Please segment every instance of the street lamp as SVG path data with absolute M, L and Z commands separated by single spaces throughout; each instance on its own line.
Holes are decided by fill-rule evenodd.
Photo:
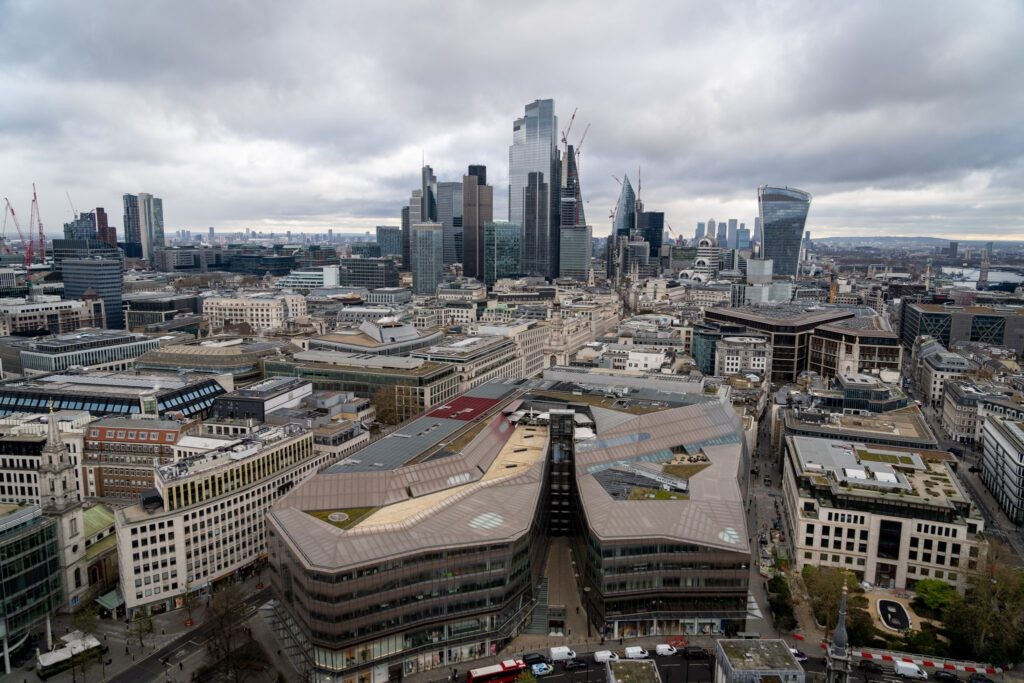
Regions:
M 587 637 L 591 638 L 591 629 L 590 606 L 590 596 L 591 588 L 587 586 L 583 588 L 584 596 L 584 604 L 585 616 L 587 624 Z

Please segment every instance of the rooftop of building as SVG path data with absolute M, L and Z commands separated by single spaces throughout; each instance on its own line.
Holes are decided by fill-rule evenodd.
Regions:
M 402 356 L 389 356 L 331 351 L 314 350 L 292 353 L 293 360 L 303 365 L 349 367 L 373 374 L 393 374 L 397 373 L 417 375 L 426 375 L 445 368 L 443 364 L 418 358 Z
M 494 335 L 476 335 L 472 336 L 454 335 L 447 335 L 437 344 L 411 352 L 413 356 L 456 361 L 468 360 L 481 354 L 485 354 L 494 349 L 512 344 L 507 337 Z
M 196 383 L 209 380 L 209 376 L 153 373 L 149 374 L 126 372 L 91 372 L 87 374 L 51 374 L 28 379 L 14 380 L 0 384 L 0 390 L 30 390 L 90 395 L 141 396 L 155 392 L 159 394 L 179 390 Z
M 979 314 L 983 315 L 992 314 L 999 315 L 1003 314 L 1024 315 L 1024 307 L 1000 306 L 961 306 L 949 304 L 936 304 L 915 302 L 910 305 L 924 312 L 935 313 L 958 313 Z
M 793 655 L 787 642 L 783 640 L 761 639 L 718 639 L 716 647 L 720 648 L 734 671 L 803 671 Z
M 891 325 L 886 317 L 877 315 L 871 316 L 865 315 L 822 325 L 819 329 L 833 330 L 839 332 L 871 332 L 873 337 L 886 337 L 897 338 L 896 334 L 892 329 Z
M 35 519 L 42 516 L 41 508 L 35 504 L 0 503 L 0 539 L 6 534 L 14 531 Z
M 961 507 L 970 505 L 970 500 L 950 466 L 956 461 L 951 454 L 944 451 L 888 447 L 843 440 L 796 436 L 791 436 L 787 439 L 801 476 L 808 478 L 818 486 L 831 487 L 848 495 L 866 496 L 878 498 L 901 498 L 918 506 L 941 507 Z
M 497 380 L 482 385 L 398 429 L 295 488 L 269 513 L 285 539 L 309 565 L 334 570 L 418 550 L 507 541 L 527 533 L 533 521 L 534 505 L 542 486 L 543 463 L 549 450 L 548 421 L 569 411 L 576 434 L 576 475 L 590 525 L 601 539 L 670 538 L 743 554 L 749 553 L 743 501 L 736 478 L 741 458 L 738 419 L 730 407 L 716 401 L 638 413 L 589 405 L 580 401 L 565 402 L 545 393 L 556 384 L 545 380 Z M 673 481 L 677 495 L 660 495 L 664 481 Z
M 66 353 L 88 348 L 107 347 L 118 344 L 134 343 L 153 340 L 160 341 L 169 341 L 180 337 L 180 335 L 170 335 L 156 336 L 130 332 L 122 330 L 97 330 L 86 330 L 64 334 L 32 339 L 22 339 L 21 346 L 36 353 L 55 354 Z
M 849 306 L 822 304 L 785 303 L 771 306 L 746 306 L 720 310 L 714 309 L 708 310 L 750 320 L 774 323 L 791 322 L 795 324 L 830 321 L 842 316 L 852 316 L 873 317 L 878 314 L 875 310 L 862 306 Z
M 273 377 L 234 391 L 224 395 L 220 398 L 250 398 L 262 400 L 268 400 L 306 386 L 312 387 L 310 380 L 287 377 Z
M 159 480 L 167 484 L 201 474 L 207 474 L 214 470 L 228 468 L 239 462 L 257 455 L 267 448 L 283 440 L 292 438 L 309 432 L 304 426 L 294 424 L 279 426 L 264 426 L 252 432 L 240 436 L 219 439 L 212 436 L 202 437 L 207 444 L 216 442 L 216 447 L 208 451 L 192 456 L 187 456 L 173 463 L 157 468 L 156 473 Z
M 441 337 L 441 332 L 437 330 L 421 330 L 408 323 L 393 319 L 386 319 L 378 321 L 364 321 L 356 327 L 338 329 L 330 333 L 312 338 L 312 341 L 371 349 L 392 344 L 412 343 Z
M 928 427 L 920 409 L 915 405 L 879 414 L 863 415 L 834 413 L 816 408 L 810 408 L 802 410 L 787 410 L 784 418 L 787 430 L 798 430 L 802 427 L 811 427 L 824 428 L 838 437 L 854 439 L 876 437 L 899 438 L 903 440 L 915 441 L 925 445 L 935 444 L 935 437 Z

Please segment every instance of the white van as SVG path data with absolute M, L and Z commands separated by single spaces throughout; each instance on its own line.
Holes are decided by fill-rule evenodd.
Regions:
M 614 652 L 606 650 L 601 651 L 596 651 L 594 654 L 594 659 L 595 663 L 604 663 L 619 661 L 619 656 Z
M 676 654 L 677 650 L 674 646 L 667 644 L 656 644 L 656 655 L 661 656 L 671 656 Z
M 921 667 L 914 663 L 899 661 L 894 662 L 894 671 L 895 675 L 901 678 L 907 678 L 921 680 L 928 680 L 928 675 Z
M 576 658 L 576 653 L 568 647 L 564 646 L 550 647 L 550 661 L 555 662 L 565 661 Z
M 649 656 L 647 651 L 643 648 L 639 646 L 630 646 L 625 648 L 625 657 L 628 659 L 645 659 Z

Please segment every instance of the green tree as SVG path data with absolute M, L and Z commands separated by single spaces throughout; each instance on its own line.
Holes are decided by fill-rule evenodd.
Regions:
M 828 567 L 823 568 L 808 565 L 800 572 L 810 597 L 812 610 L 818 622 L 824 624 L 829 633 L 836 627 L 844 579 L 847 586 L 847 631 L 852 645 L 867 645 L 874 637 L 874 629 L 870 615 L 867 611 L 868 602 L 856 578 L 852 573 Z
M 920 602 L 930 613 L 938 615 L 948 606 L 960 598 L 954 587 L 944 581 L 936 579 L 921 579 L 916 583 L 914 588 L 916 595 L 915 603 Z
M 992 558 L 984 571 L 970 575 L 964 599 L 952 601 L 944 612 L 944 622 L 952 653 L 957 656 L 1000 664 L 1019 660 L 1024 646 L 1024 572 Z

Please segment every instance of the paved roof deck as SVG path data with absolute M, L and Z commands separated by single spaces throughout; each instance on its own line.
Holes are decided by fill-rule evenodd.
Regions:
M 373 527 L 402 523 L 409 519 L 432 510 L 450 500 L 481 487 L 481 482 L 493 483 L 509 477 L 517 476 L 543 459 L 547 449 L 548 441 L 547 431 L 536 427 L 521 426 L 516 428 L 482 477 L 476 482 L 464 484 L 426 495 L 405 500 L 398 503 L 380 508 L 354 526 L 362 530 Z
M 791 670 L 802 671 L 802 668 L 791 653 L 789 645 L 783 640 L 755 639 L 719 639 L 716 644 L 726 656 L 734 671 L 768 671 Z
M 435 408 L 426 415 L 430 417 L 469 421 L 477 419 L 500 401 L 496 399 L 475 397 L 463 395 Z

